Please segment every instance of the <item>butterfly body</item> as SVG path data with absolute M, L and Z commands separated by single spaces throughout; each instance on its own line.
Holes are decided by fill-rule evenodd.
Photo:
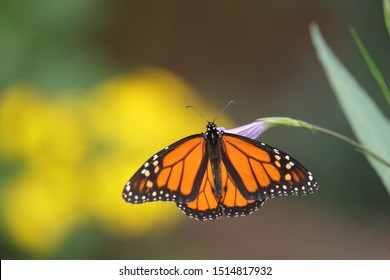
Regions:
M 220 167 L 221 153 L 221 132 L 217 130 L 215 123 L 208 123 L 206 132 L 204 136 L 206 140 L 207 144 L 207 149 L 206 153 L 208 156 L 212 167 L 214 183 L 214 187 L 215 193 L 218 198 L 222 197 L 221 169 Z
M 245 216 L 260 208 L 267 199 L 279 196 L 294 195 L 306 195 L 312 193 L 318 188 L 318 184 L 310 172 L 298 162 L 285 153 L 264 143 L 242 136 L 219 131 L 213 122 L 209 122 L 205 133 L 191 135 L 170 145 L 150 158 L 134 175 L 127 183 L 122 194 L 125 201 L 131 203 L 143 203 L 151 201 L 167 201 L 176 202 L 178 207 L 188 216 L 199 220 L 217 219 L 224 215 L 228 217 Z

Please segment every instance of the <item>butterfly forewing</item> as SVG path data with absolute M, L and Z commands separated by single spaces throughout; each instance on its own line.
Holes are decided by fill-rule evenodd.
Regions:
M 264 143 L 234 134 L 225 133 L 222 138 L 222 154 L 223 160 L 230 174 L 238 189 L 245 198 L 249 200 L 263 200 L 277 196 L 296 195 L 305 195 L 313 193 L 318 188 L 318 184 L 311 173 L 301 164 L 290 156 L 279 150 Z
M 187 137 L 162 150 L 150 158 L 134 175 L 126 184 L 122 194 L 124 199 L 130 203 L 142 203 L 159 200 L 163 201 L 186 202 L 192 201 L 197 197 L 199 190 L 207 164 L 207 158 L 205 155 L 206 143 L 202 134 Z

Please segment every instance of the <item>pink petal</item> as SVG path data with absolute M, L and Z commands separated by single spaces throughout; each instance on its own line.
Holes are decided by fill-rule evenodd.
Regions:
M 235 128 L 226 130 L 224 127 L 217 128 L 222 131 L 226 132 L 243 136 L 253 139 L 257 139 L 265 130 L 269 128 L 270 124 L 266 122 L 262 121 L 255 121 L 255 122 Z

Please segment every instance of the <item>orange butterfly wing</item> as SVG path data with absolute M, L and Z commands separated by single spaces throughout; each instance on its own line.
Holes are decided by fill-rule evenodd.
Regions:
M 245 198 L 240 191 L 237 185 L 234 181 L 231 172 L 227 169 L 225 165 L 222 160 L 221 165 L 221 174 L 223 190 L 223 196 L 221 202 L 224 214 L 228 217 L 246 216 L 257 210 L 265 203 L 266 199 L 257 200 L 249 199 Z
M 187 137 L 167 147 L 150 158 L 134 175 L 126 184 L 122 194 L 124 200 L 130 203 L 142 203 L 159 200 L 163 201 L 186 202 L 192 201 L 198 196 L 199 190 L 207 165 L 206 146 L 206 142 L 202 134 Z
M 188 217 L 194 218 L 198 220 L 217 219 L 222 215 L 221 209 L 219 206 L 219 200 L 215 194 L 214 179 L 210 162 L 208 159 L 207 169 L 203 173 L 203 177 L 197 197 L 193 201 L 186 203 L 177 203 L 177 205 Z
M 222 158 L 233 181 L 242 195 L 249 200 L 264 200 L 278 196 L 295 195 L 305 195 L 310 194 L 318 189 L 318 185 L 311 172 L 306 169 L 303 165 L 285 153 L 267 144 L 234 134 L 225 133 L 222 137 Z
M 208 162 L 207 169 L 204 175 L 198 196 L 195 200 L 188 203 L 177 203 L 178 207 L 188 216 L 200 220 L 208 220 L 217 219 L 224 215 L 228 217 L 244 216 L 249 214 L 258 209 L 264 204 L 265 200 L 248 200 L 244 198 L 233 181 L 231 176 L 226 168 L 225 164 L 221 160 L 220 164 L 221 168 L 221 180 L 223 192 L 222 197 L 217 197 L 215 193 L 215 184 L 212 172 L 211 162 Z

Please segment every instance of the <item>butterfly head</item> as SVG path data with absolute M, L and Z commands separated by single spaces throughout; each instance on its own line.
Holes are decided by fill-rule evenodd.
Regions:
M 211 141 L 211 143 L 216 143 L 220 137 L 220 132 L 217 128 L 216 124 L 213 122 L 208 122 L 207 126 L 206 127 L 207 131 L 206 129 L 205 137 Z
M 217 128 L 216 124 L 213 122 L 208 122 L 207 126 L 206 127 L 207 131 L 205 132 L 208 133 L 206 132 L 218 131 Z

